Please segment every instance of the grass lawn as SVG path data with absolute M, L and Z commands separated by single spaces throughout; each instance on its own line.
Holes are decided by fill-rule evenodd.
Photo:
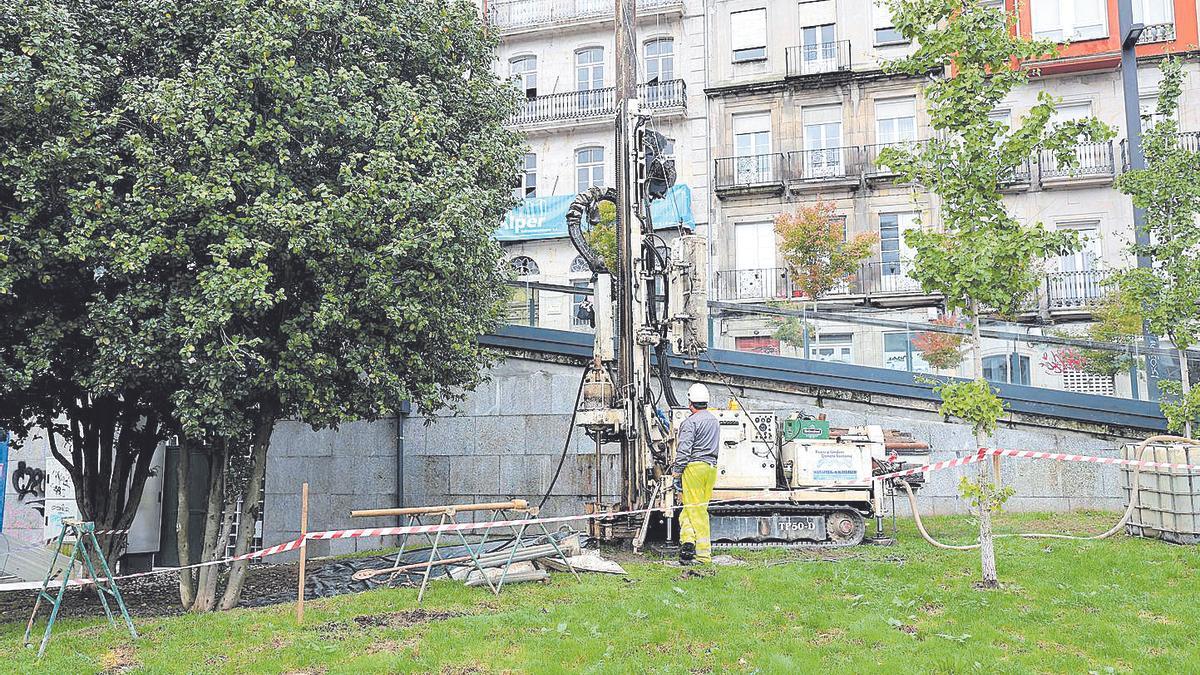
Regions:
M 1003 590 L 977 591 L 978 554 L 937 550 L 923 543 L 909 522 L 901 522 L 900 543 L 893 547 L 863 547 L 835 552 L 768 551 L 739 554 L 748 565 L 718 568 L 712 576 L 684 579 L 680 570 L 653 561 L 628 563 L 629 578 L 589 575 L 577 584 L 566 574 L 554 574 L 551 584 L 512 586 L 495 598 L 488 590 L 444 582 L 433 586 L 421 614 L 414 613 L 415 590 L 395 589 L 309 602 L 305 627 L 296 627 L 291 606 L 136 621 L 142 637 L 136 641 L 96 620 L 67 620 L 58 625 L 43 663 L 19 646 L 23 625 L 0 625 L 0 668 L 17 672 L 495 672 L 864 672 L 881 670 L 931 672 L 1194 672 L 1200 669 L 1199 549 L 1121 537 L 1102 542 L 1000 540 L 997 549 Z M 998 526 L 1005 531 L 1097 532 L 1114 522 L 1114 514 L 1001 515 Z M 974 524 L 967 518 L 933 518 L 928 525 L 943 540 L 968 541 Z

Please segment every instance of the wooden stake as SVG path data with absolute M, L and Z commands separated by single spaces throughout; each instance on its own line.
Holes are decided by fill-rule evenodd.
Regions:
M 306 538 L 308 521 L 308 505 L 309 485 L 306 481 L 302 486 L 301 501 L 301 514 L 300 535 L 301 541 L 299 549 L 299 568 L 298 597 L 296 609 L 297 624 L 303 624 L 304 616 L 305 589 L 306 573 L 306 550 L 307 542 Z

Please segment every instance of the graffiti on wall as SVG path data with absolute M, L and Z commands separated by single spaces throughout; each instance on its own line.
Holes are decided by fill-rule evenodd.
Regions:
M 4 492 L 3 519 L 0 524 L 4 534 L 20 541 L 36 542 L 42 540 L 46 505 L 47 476 L 45 469 L 45 453 L 42 445 L 35 441 L 16 445 L 8 445 L 4 472 L 0 475 L 3 479 Z

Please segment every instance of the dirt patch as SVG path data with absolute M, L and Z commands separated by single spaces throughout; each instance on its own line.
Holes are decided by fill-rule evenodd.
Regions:
M 419 641 L 415 639 L 406 639 L 402 640 L 385 640 L 373 642 L 367 649 L 367 654 L 395 654 L 406 651 L 410 653 L 415 659 L 419 654 Z
M 180 615 L 185 613 L 179 603 L 178 572 L 168 572 L 151 576 L 118 580 L 119 590 L 133 620 L 151 617 Z M 240 605 L 245 605 L 270 598 L 280 602 L 285 601 L 279 597 L 280 588 L 295 589 L 298 581 L 298 563 L 279 564 L 252 564 L 249 569 Z M 59 617 L 103 617 L 104 613 L 96 591 L 89 587 L 72 587 L 67 590 L 59 613 Z M 0 623 L 27 621 L 37 597 L 37 590 L 0 592 Z M 319 569 L 334 560 L 308 560 L 309 572 Z M 50 608 L 43 602 L 40 621 L 45 621 Z M 286 601 L 295 601 L 294 590 Z M 225 578 L 222 574 L 222 586 Z
M 715 570 L 707 568 L 685 568 L 679 575 L 680 580 L 698 579 L 714 577 L 716 573 Z
M 100 665 L 102 672 L 108 674 L 125 673 L 133 670 L 141 665 L 136 656 L 133 647 L 126 645 L 121 645 L 106 652 L 100 659 Z
M 426 623 L 445 620 L 464 615 L 460 612 L 416 609 L 401 611 L 357 616 L 353 620 L 360 628 L 394 627 L 406 627 Z
M 927 602 L 921 606 L 921 611 L 930 616 L 936 616 L 940 615 L 944 612 L 944 608 L 939 604 L 931 602 Z
M 828 630 L 818 632 L 808 641 L 815 646 L 823 646 L 831 643 L 845 635 L 846 630 L 838 628 L 833 628 Z

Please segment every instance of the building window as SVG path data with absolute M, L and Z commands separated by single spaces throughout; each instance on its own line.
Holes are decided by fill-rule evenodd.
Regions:
M 880 144 L 893 144 L 916 140 L 915 98 L 911 97 L 896 99 L 876 100 L 875 105 L 876 125 L 876 142 Z
M 735 267 L 739 270 L 763 270 L 775 268 L 776 254 L 776 236 L 773 221 L 738 223 L 734 226 L 735 241 Z
M 1014 384 L 1029 385 L 1031 381 L 1030 366 L 1030 357 L 1013 353 L 1009 354 L 989 356 L 982 359 L 984 378 L 990 382 L 1004 384 Z
M 730 13 L 730 22 L 732 53 L 732 59 L 734 63 L 766 60 L 766 8 Z
M 802 109 L 803 139 L 805 151 L 803 168 L 805 177 L 812 178 L 838 176 L 845 175 L 842 146 L 842 110 L 840 105 L 806 107 Z
M 743 336 L 741 337 L 735 337 L 735 347 L 736 351 L 752 352 L 766 354 L 780 354 L 780 340 L 769 336 Z
M 535 98 L 537 94 L 537 57 L 532 55 L 513 58 L 510 62 L 510 77 L 519 90 L 524 92 L 526 98 Z
M 1096 39 L 1107 37 L 1107 3 L 1103 0 L 1031 0 L 1030 8 L 1033 33 L 1035 38 L 1044 39 L 1060 42 Z
M 593 47 L 576 51 L 575 58 L 577 105 L 582 110 L 591 110 L 611 105 L 612 96 L 606 96 L 604 91 L 604 76 L 603 47 Z
M 576 151 L 576 172 L 577 184 L 576 189 L 579 194 L 595 186 L 603 186 L 605 182 L 604 173 L 604 148 L 599 146 L 582 148 Z
M 1132 0 L 1133 23 L 1141 23 L 1146 26 L 1150 26 L 1166 24 L 1174 24 L 1174 3 L 1170 0 Z
M 885 287 L 880 290 L 902 290 L 894 285 L 908 278 L 909 264 L 913 256 L 913 250 L 904 242 L 904 232 L 916 227 L 917 213 L 886 213 L 880 215 L 879 227 L 880 237 L 881 275 Z
M 662 38 L 649 41 L 644 45 L 646 82 L 651 83 L 656 81 L 660 83 L 674 79 L 674 60 L 673 39 L 667 38 Z
M 823 24 L 801 28 L 801 74 L 811 74 L 832 72 L 838 70 L 837 55 L 837 48 L 834 24 Z
M 912 344 L 913 333 L 907 332 L 884 334 L 884 366 L 890 369 L 925 373 L 933 371 Z
M 1143 130 L 1147 129 L 1155 124 L 1164 121 L 1164 117 L 1158 114 L 1158 101 L 1159 97 L 1158 93 L 1149 93 L 1139 96 L 1139 109 Z M 1178 121 L 1178 106 L 1174 113 L 1173 117 Z
M 525 256 L 516 256 L 509 261 L 510 266 L 516 275 L 520 278 L 534 276 L 540 273 L 538 265 L 531 257 Z
M 853 334 L 819 334 L 809 344 L 809 358 L 818 361 L 844 363 L 849 364 L 853 363 Z
M 603 47 L 593 47 L 580 50 L 575 54 L 576 66 L 576 91 L 592 91 L 604 88 L 604 76 Z
M 577 255 L 572 261 L 569 268 L 569 273 L 572 277 L 583 276 L 589 276 L 592 274 L 592 270 L 586 260 L 581 256 Z
M 743 185 L 750 185 L 771 181 L 773 172 L 772 160 L 771 118 L 769 113 L 740 114 L 733 117 L 736 184 Z
M 524 158 L 523 169 L 518 176 L 517 184 L 514 190 L 513 195 L 515 199 L 520 200 L 536 197 L 537 185 L 537 156 L 533 153 L 525 153 Z
M 907 44 L 908 40 L 894 27 L 890 10 L 886 4 L 886 0 L 877 0 L 872 7 L 872 20 L 874 39 L 874 45 L 879 46 Z

